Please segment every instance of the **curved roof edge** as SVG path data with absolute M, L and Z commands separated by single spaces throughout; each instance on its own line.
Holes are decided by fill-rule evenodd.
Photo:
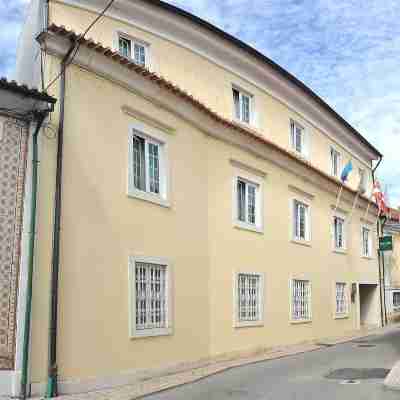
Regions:
M 286 78 L 302 90 L 342 124 L 364 144 L 378 156 L 381 157 L 383 156 L 377 148 L 375 147 L 359 132 L 320 97 L 316 93 L 297 78 L 278 64 L 254 48 L 250 46 L 241 40 L 228 33 L 199 17 L 178 7 L 160 0 L 146 0 L 146 2 L 158 7 L 186 18 L 199 25 L 209 30 L 228 41 L 239 47 L 251 55 L 264 62 L 277 72 Z

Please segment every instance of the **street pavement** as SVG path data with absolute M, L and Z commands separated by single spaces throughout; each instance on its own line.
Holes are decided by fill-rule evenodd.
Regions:
M 335 379 L 328 379 L 326 375 L 340 369 L 361 369 L 390 369 L 400 358 L 400 329 L 398 328 L 384 334 L 375 335 L 345 343 L 289 357 L 261 362 L 228 370 L 193 383 L 184 385 L 155 394 L 143 397 L 143 400 L 259 400 L 335 400 L 339 399 L 386 400 L 400 400 L 400 391 L 391 391 L 383 386 L 383 378 L 357 379 L 349 382 L 346 376 Z M 375 374 L 376 371 L 362 370 L 362 375 Z M 379 370 L 378 375 L 383 373 Z

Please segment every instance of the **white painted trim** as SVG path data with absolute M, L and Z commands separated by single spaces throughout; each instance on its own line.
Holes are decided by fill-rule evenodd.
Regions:
M 263 233 L 264 231 L 264 179 L 250 172 L 248 168 L 243 169 L 239 167 L 235 167 L 233 172 L 232 187 L 232 223 L 234 227 L 259 233 Z M 256 186 L 256 206 L 255 208 L 256 220 L 255 224 L 245 222 L 238 219 L 237 183 L 238 178 Z
M 126 2 L 119 4 L 119 10 L 111 9 L 106 13 L 107 17 L 120 21 L 175 44 L 192 52 L 242 79 L 286 106 L 290 110 L 319 130 L 326 136 L 371 170 L 369 159 L 374 157 L 372 152 L 354 135 L 335 118 L 327 112 L 310 97 L 304 94 L 302 90 L 279 74 L 262 61 L 250 56 L 243 57 L 242 52 L 235 46 L 207 31 L 199 29 L 198 25 L 158 8 L 157 12 L 163 16 L 153 19 L 154 7 L 141 2 Z M 56 2 L 69 5 L 97 13 L 105 6 L 101 4 L 97 7 L 89 5 L 82 5 L 82 0 L 52 0 Z M 129 15 L 135 16 L 129 19 Z
M 342 213 L 337 209 L 332 212 L 330 226 L 331 224 L 331 236 L 332 250 L 334 253 L 341 254 L 346 254 L 348 249 L 347 250 L 348 239 L 347 237 L 349 229 L 348 228 L 349 226 L 346 214 Z M 334 219 L 335 217 L 343 220 L 343 226 L 342 224 L 343 234 L 343 246 L 340 248 L 336 247 L 335 235 L 334 226 Z
M 289 123 L 289 147 L 291 151 L 301 158 L 305 160 L 310 160 L 311 150 L 311 137 L 310 130 L 303 125 L 303 124 L 292 118 L 290 118 Z M 296 130 L 296 127 L 300 128 L 302 133 L 302 151 L 297 151 L 295 144 L 295 136 L 292 136 L 292 123 Z
M 374 259 L 374 243 L 373 236 L 374 232 L 371 225 L 370 225 L 363 223 L 360 227 L 360 254 L 361 258 L 365 259 L 370 260 Z M 363 234 L 363 230 L 364 228 L 369 230 L 369 245 L 370 253 L 367 255 L 364 254 Z
M 328 164 L 329 162 L 328 169 L 329 173 L 334 177 L 338 179 L 340 179 L 340 177 L 342 170 L 342 155 L 340 151 L 334 145 L 330 145 L 329 147 Z M 337 168 L 338 168 L 337 174 L 336 176 L 333 172 L 332 155 L 332 150 L 338 153 L 338 164 Z
M 128 278 L 129 286 L 128 290 L 129 296 L 129 337 L 132 339 L 157 336 L 173 335 L 173 307 L 172 309 L 173 300 L 172 274 L 173 274 L 171 261 L 163 257 L 148 257 L 136 255 L 131 255 L 128 259 Z M 166 306 L 167 318 L 166 317 L 167 325 L 165 328 L 140 330 L 136 330 L 136 295 L 135 272 L 135 264 L 138 262 L 149 263 L 161 265 L 166 265 L 166 286 L 167 302 Z
M 290 213 L 289 218 L 290 223 L 289 224 L 289 239 L 292 243 L 299 244 L 307 246 L 311 246 L 312 240 L 312 216 L 311 203 L 309 198 L 299 194 L 294 196 L 292 195 L 289 196 L 289 209 Z M 295 202 L 301 203 L 307 206 L 306 217 L 306 239 L 301 239 L 297 237 L 294 231 L 295 230 L 294 209 Z
M 265 304 L 265 278 L 263 272 L 256 272 L 240 270 L 241 271 L 234 271 L 233 276 L 233 327 L 236 328 L 255 327 L 259 327 L 264 326 L 265 314 L 264 316 Z M 260 319 L 256 321 L 239 321 L 238 316 L 239 312 L 238 303 L 238 278 L 239 274 L 245 274 L 258 276 L 260 279 L 260 297 L 259 301 L 260 315 Z
M 130 123 L 129 127 L 128 138 L 128 165 L 127 188 L 127 192 L 128 196 L 154 203 L 166 207 L 170 207 L 170 176 L 168 138 L 163 132 L 156 128 L 147 125 L 139 121 Z M 159 160 L 160 180 L 160 193 L 156 194 L 140 190 L 134 187 L 133 156 L 133 138 L 134 134 L 140 136 L 147 140 L 153 140 L 160 144 Z

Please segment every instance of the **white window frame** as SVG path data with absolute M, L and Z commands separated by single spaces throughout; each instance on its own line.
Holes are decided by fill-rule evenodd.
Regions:
M 331 226 L 332 240 L 332 247 L 334 252 L 343 253 L 347 252 L 347 223 L 346 216 L 343 214 L 338 212 L 334 212 L 332 218 Z M 342 247 L 338 247 L 336 242 L 335 229 L 335 219 L 339 219 L 343 221 L 342 230 L 342 243 L 343 243 Z
M 169 186 L 169 171 L 168 148 L 168 136 L 156 128 L 144 124 L 140 122 L 136 122 L 131 124 L 130 123 L 128 137 L 128 181 L 127 190 L 128 196 L 151 202 L 166 207 L 170 207 L 169 196 L 170 189 Z M 146 185 L 146 190 L 141 190 L 135 187 L 134 182 L 134 167 L 133 163 L 134 159 L 133 152 L 133 140 L 134 136 L 138 136 L 144 139 L 146 143 L 145 152 L 145 163 Z M 159 194 L 153 193 L 148 190 L 149 180 L 148 155 L 148 143 L 159 145 Z
M 337 178 L 340 178 L 341 170 L 341 154 L 337 149 L 332 146 L 330 148 L 330 171 L 331 175 Z M 338 156 L 337 157 L 337 169 L 335 172 L 334 165 L 334 155 Z
M 173 314 L 172 310 L 173 300 L 172 293 L 173 295 L 172 281 L 171 277 L 173 272 L 172 269 L 172 264 L 168 259 L 161 257 L 149 257 L 134 255 L 130 255 L 128 261 L 128 278 L 129 286 L 128 290 L 129 296 L 129 337 L 133 339 L 136 338 L 157 336 L 172 335 L 173 333 Z M 146 263 L 162 265 L 166 265 L 166 294 L 167 298 L 166 305 L 166 327 L 149 329 L 142 329 L 138 330 L 136 327 L 136 263 Z
M 264 198 L 264 178 L 244 170 L 238 168 L 234 170 L 233 182 L 232 205 L 233 203 L 232 212 L 233 227 L 248 230 L 260 233 L 263 233 L 264 229 L 264 212 L 263 208 Z M 247 199 L 247 189 L 246 192 L 246 204 L 245 208 L 246 216 L 246 221 L 242 221 L 238 219 L 239 211 L 237 185 L 238 179 L 256 188 L 255 195 L 255 224 L 247 222 L 248 218 Z
M 242 271 L 235 271 L 233 275 L 233 313 L 233 327 L 237 328 L 263 326 L 264 324 L 264 316 L 265 298 L 264 287 L 265 289 L 264 278 L 264 273 L 258 272 L 250 272 L 240 270 Z M 238 281 L 240 273 L 241 274 L 256 276 L 259 278 L 259 285 L 260 297 L 258 301 L 259 316 L 259 320 L 249 321 L 241 321 L 239 318 L 239 300 L 238 295 L 239 283 Z
M 291 324 L 297 324 L 308 323 L 312 322 L 312 284 L 311 280 L 307 277 L 303 276 L 296 276 L 290 278 L 289 283 L 289 320 Z M 298 319 L 293 317 L 293 296 L 294 282 L 296 281 L 303 281 L 308 282 L 308 318 Z
M 367 171 L 365 168 L 359 167 L 358 170 L 359 180 L 359 184 L 361 184 L 361 177 L 363 177 L 363 187 L 365 190 L 364 194 L 368 195 L 368 178 Z
M 254 96 L 250 93 L 235 85 L 232 85 L 232 91 L 233 115 L 233 119 L 243 124 L 250 125 L 254 125 Z M 243 110 L 242 105 L 243 101 L 243 97 L 247 97 L 249 100 L 249 121 L 245 121 L 243 115 Z M 239 116 L 237 116 L 234 99 L 233 95 L 233 91 L 237 91 L 239 94 Z
M 306 200 L 302 198 L 296 197 L 290 198 L 290 217 L 291 241 L 295 243 L 309 245 L 311 244 L 311 224 L 312 220 L 311 215 L 311 204 Z M 295 209 L 297 203 L 306 207 L 305 220 L 305 239 L 299 237 L 296 230 Z M 296 218 L 298 217 L 296 213 Z
M 395 306 L 394 299 L 395 298 L 395 294 L 398 294 L 400 297 L 400 290 L 392 290 L 392 304 L 393 312 L 396 312 L 400 311 L 400 302 L 398 306 Z
M 129 35 L 122 31 L 117 31 L 115 35 L 114 43 L 114 47 L 118 53 L 123 54 L 120 53 L 119 42 L 120 38 L 130 42 L 131 53 L 129 59 L 134 62 L 143 67 L 150 70 L 151 65 L 150 60 L 150 44 L 147 42 Z M 135 60 L 134 49 L 135 44 L 143 47 L 145 55 L 145 64 L 143 65 L 139 63 Z
M 333 300 L 334 314 L 334 318 L 337 319 L 347 318 L 349 315 L 349 301 L 350 297 L 349 286 L 347 282 L 343 281 L 335 281 L 334 283 Z M 344 300 L 345 310 L 342 312 L 338 312 L 337 305 L 337 292 L 338 284 L 343 285 L 344 285 Z
M 291 118 L 289 126 L 289 137 L 290 149 L 301 157 L 307 159 L 309 158 L 310 151 L 309 144 L 309 134 L 307 129 L 302 124 L 295 120 Z M 296 137 L 295 132 L 298 127 L 301 131 L 301 147 L 300 151 L 297 150 L 296 143 Z M 295 129 L 295 131 L 292 130 Z
M 361 225 L 360 233 L 361 241 L 360 239 L 361 245 L 361 257 L 367 259 L 372 259 L 373 257 L 373 230 L 371 226 L 367 225 L 363 224 L 365 225 Z M 364 248 L 364 243 L 363 230 L 366 229 L 369 231 L 368 243 L 369 241 L 369 253 L 365 255 Z

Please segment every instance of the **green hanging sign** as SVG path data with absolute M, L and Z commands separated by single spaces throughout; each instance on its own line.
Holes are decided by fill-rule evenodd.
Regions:
M 393 236 L 383 236 L 379 238 L 379 250 L 382 251 L 391 251 L 393 250 L 392 237 Z

